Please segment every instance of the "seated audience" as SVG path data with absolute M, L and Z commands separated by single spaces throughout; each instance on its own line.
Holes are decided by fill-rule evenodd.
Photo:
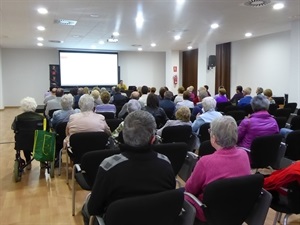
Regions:
M 204 85 L 205 90 L 206 89 L 208 96 L 211 96 L 210 92 L 207 90 L 209 90 L 209 86 L 208 85 Z
M 265 89 L 263 93 L 268 99 L 271 105 L 272 104 L 276 104 L 275 100 L 272 98 L 272 96 L 273 94 L 271 89 Z
M 158 95 L 159 101 L 160 101 L 164 99 L 164 94 L 167 90 L 163 87 L 161 87 L 159 91 L 159 97 Z M 172 94 L 173 96 L 173 93 Z
M 190 102 L 190 92 L 188 91 L 184 91 L 183 94 L 183 101 L 177 102 L 176 106 L 176 110 L 177 110 L 181 107 L 185 106 L 191 109 L 194 108 L 194 104 L 191 100 Z
M 203 108 L 202 103 L 202 102 L 205 97 L 209 97 L 208 96 L 207 90 L 203 87 L 200 87 L 198 92 L 198 96 L 199 102 L 197 102 L 197 103 L 194 107 L 192 111 L 192 115 L 196 117 L 198 114 L 202 114 L 203 113 L 202 109 Z
M 252 101 L 251 93 L 251 89 L 252 88 L 248 87 L 244 89 L 243 92 L 244 97 L 239 100 L 238 104 L 237 104 L 240 109 L 244 109 L 246 106 L 250 105 L 251 99 Z
M 37 108 L 37 104 L 34 98 L 28 97 L 25 98 L 20 101 L 21 109 L 24 112 L 15 117 L 15 118 L 11 126 L 11 129 L 15 131 L 17 130 L 17 121 L 26 121 L 43 120 L 44 118 L 43 116 L 35 112 L 36 108 Z M 31 159 L 31 153 L 32 149 L 23 149 L 23 152 L 25 157 L 26 163 L 29 163 Z M 31 164 L 30 164 L 26 167 L 29 171 L 31 168 Z
M 215 110 L 216 106 L 216 102 L 214 98 L 212 97 L 207 97 L 203 99 L 202 104 L 204 112 L 200 115 L 198 115 L 192 125 L 192 130 L 193 132 L 198 134 L 199 132 L 200 127 L 205 123 L 210 123 L 215 119 L 223 116 L 222 115 L 220 112 L 216 111 Z
M 57 109 L 61 109 L 62 108 L 61 105 L 61 97 L 63 96 L 64 92 L 62 88 L 57 88 L 56 91 L 56 95 L 54 99 L 48 101 L 45 109 L 45 116 L 49 119 L 50 119 L 49 112 L 51 110 Z
M 153 116 L 147 112 L 139 110 L 129 114 L 125 119 L 124 123 L 123 136 L 125 144 L 120 146 L 121 150 L 121 154 L 115 155 L 107 158 L 100 164 L 93 188 L 91 193 L 86 200 L 83 207 L 82 212 L 85 224 L 87 225 L 90 215 L 104 215 L 106 210 L 111 203 L 119 199 L 142 195 L 147 195 L 173 189 L 175 188 L 175 176 L 171 164 L 167 157 L 151 150 L 151 145 L 155 138 L 155 131 L 156 125 Z
M 141 90 L 141 95 L 139 99 L 139 102 L 141 102 L 142 106 L 143 107 L 147 105 L 148 90 L 149 90 L 147 86 L 143 85 L 145 86 L 142 86 L 140 92 Z
M 61 99 L 61 105 L 62 109 L 54 112 L 52 117 L 50 121 L 52 127 L 55 131 L 57 125 L 60 123 L 64 122 L 68 122 L 69 120 L 70 115 L 80 112 L 79 108 L 74 110 L 72 107 L 74 99 L 74 97 L 70 94 L 64 94 Z
M 263 89 L 262 87 L 257 87 L 256 94 L 258 95 L 262 95 L 264 90 Z
M 78 88 L 77 95 L 74 96 L 74 101 L 73 108 L 75 109 L 79 109 L 79 107 L 78 103 L 80 98 L 84 93 L 83 92 L 83 88 Z
M 247 153 L 243 150 L 236 147 L 238 135 L 237 134 L 237 126 L 235 120 L 229 116 L 224 116 L 216 119 L 211 122 L 210 131 L 210 141 L 212 145 L 216 150 L 213 154 L 201 157 L 198 161 L 191 176 L 187 181 L 185 187 L 185 191 L 191 193 L 197 197 L 200 201 L 203 200 L 203 192 L 206 186 L 213 181 L 226 178 L 250 175 L 251 172 L 250 165 Z M 196 209 L 196 220 L 206 221 L 202 208 L 197 205 L 192 199 L 187 196 L 186 198 Z
M 219 90 L 221 89 L 225 89 L 224 86 L 219 86 L 218 91 L 218 92 L 214 97 L 214 99 L 217 99 L 220 95 Z M 227 97 L 226 94 L 226 92 L 224 96 Z
M 178 94 L 177 95 L 174 99 L 174 103 L 177 104 L 179 102 L 183 101 L 183 94 L 185 90 L 186 89 L 182 86 L 178 88 Z
M 128 112 L 127 107 L 128 109 L 128 102 L 126 103 L 122 106 L 122 108 L 118 114 L 118 118 L 125 118 Z M 133 91 L 130 96 L 130 99 L 140 100 L 139 99 L 140 96 L 138 91 Z M 139 102 L 142 109 L 143 106 L 141 102 Z
M 55 87 L 50 87 L 50 91 L 45 97 L 43 103 L 46 105 L 48 101 L 53 100 L 51 99 L 55 99 L 56 95 L 56 92 L 57 88 Z
M 196 97 L 193 91 L 194 91 L 194 87 L 193 86 L 189 86 L 187 89 L 187 91 L 191 92 L 190 93 L 190 96 L 189 100 L 193 102 L 195 97 Z
M 157 96 L 153 94 L 149 94 L 147 98 L 147 105 L 142 109 L 148 112 L 153 115 L 157 124 L 157 128 L 161 128 L 166 122 L 169 119 L 166 114 L 164 110 L 160 107 L 159 106 L 159 102 Z
M 96 89 L 95 89 L 91 91 L 91 95 L 94 99 L 94 106 L 97 107 L 95 106 L 99 105 L 103 104 L 101 99 L 100 96 L 100 92 Z
M 239 86 L 236 87 L 236 93 L 230 100 L 231 103 L 237 105 L 237 104 L 241 98 L 245 97 L 244 96 L 242 92 L 243 91 L 243 87 L 239 85 Z
M 100 97 L 103 104 L 97 105 L 95 109 L 95 112 L 98 113 L 105 112 L 109 112 L 114 113 L 115 116 L 116 112 L 116 106 L 113 104 L 109 104 L 110 99 L 110 95 L 108 91 L 102 91 Z
M 161 136 L 162 134 L 162 132 L 165 127 L 176 126 L 186 125 L 191 126 L 192 124 L 190 120 L 191 113 L 189 108 L 184 106 L 182 107 L 181 107 L 176 111 L 175 116 L 176 120 L 168 120 L 165 125 L 161 128 L 157 130 L 157 135 Z
M 173 93 L 170 91 L 164 91 L 164 97 L 163 99 L 159 101 L 159 107 L 163 108 L 165 112 L 170 119 L 174 117 L 175 108 L 175 104 L 172 100 L 173 96 Z
M 94 107 L 94 101 L 93 97 L 87 94 L 85 94 L 80 97 L 79 101 L 79 105 L 81 112 L 79 113 L 73 114 L 69 117 L 69 121 L 66 128 L 66 137 L 64 141 L 64 147 L 68 146 L 70 136 L 75 133 L 86 132 L 105 132 L 110 135 L 111 135 L 111 133 L 110 129 L 107 124 L 103 115 L 94 113 L 93 111 Z
M 256 137 L 268 135 L 275 134 L 279 132 L 278 124 L 277 123 L 273 116 L 268 113 L 269 105 L 270 104 L 268 100 L 265 96 L 261 95 L 256 95 L 251 101 L 251 106 L 254 113 L 251 114 L 249 118 L 246 118 L 242 120 L 238 128 L 238 145 L 245 148 L 250 149 L 251 143 Z
M 123 106 L 128 100 L 127 96 L 123 95 L 122 94 L 120 91 L 120 90 L 117 86 L 114 90 L 114 93 L 112 97 L 111 97 L 109 102 L 115 105 L 116 106 Z
M 218 97 L 215 98 L 216 102 L 219 103 L 228 102 L 228 100 L 226 96 L 226 92 L 225 88 L 221 88 L 219 89 L 219 93 Z
M 90 89 L 88 87 L 84 87 L 83 90 L 83 94 L 90 94 Z

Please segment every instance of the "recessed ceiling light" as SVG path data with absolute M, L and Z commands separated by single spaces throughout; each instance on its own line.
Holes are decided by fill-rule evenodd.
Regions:
M 192 48 L 192 46 L 188 46 L 187 49 L 191 50 Z
M 91 14 L 90 17 L 94 18 L 98 18 L 100 16 L 97 14 Z
M 113 32 L 113 36 L 119 36 L 119 33 L 117 32 Z
M 100 39 L 99 44 L 103 45 L 105 43 L 102 39 L 101 41 Z
M 178 40 L 182 37 L 179 35 L 178 35 L 174 36 L 175 41 L 176 40 Z
M 273 4 L 273 9 L 276 10 L 278 10 L 284 8 L 284 4 L 282 3 L 278 3 L 274 5 Z
M 45 29 L 46 28 L 42 26 L 38 26 L 37 29 L 40 31 L 44 31 Z
M 37 9 L 38 13 L 43 14 L 47 14 L 48 12 L 49 11 L 45 8 L 41 8 Z
M 180 4 L 184 3 L 186 1 L 184 0 L 176 0 L 177 3 Z
M 252 33 L 248 32 L 246 34 L 245 32 L 245 37 L 251 37 L 252 35 Z
M 37 43 L 38 46 L 43 46 L 43 43 Z
M 138 49 L 138 51 L 142 51 L 143 50 L 140 46 Z
M 142 13 L 139 12 L 135 20 L 136 23 L 136 27 L 141 28 L 143 27 L 144 19 Z
M 156 43 L 151 43 L 151 47 L 156 47 Z
M 38 37 L 37 40 L 40 41 L 44 41 L 44 38 L 42 37 Z
M 214 24 L 211 24 L 211 28 L 214 29 L 218 28 L 219 26 L 220 25 L 216 23 L 212 23 Z

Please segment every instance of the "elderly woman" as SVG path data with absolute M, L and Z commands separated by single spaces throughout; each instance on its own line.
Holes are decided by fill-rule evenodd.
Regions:
M 80 97 L 79 101 L 79 105 L 81 112 L 79 113 L 74 114 L 70 116 L 69 121 L 66 128 L 66 137 L 64 141 L 64 147 L 66 147 L 69 141 L 69 138 L 72 134 L 82 132 L 106 132 L 107 134 L 111 135 L 111 133 L 110 129 L 107 124 L 103 115 L 94 113 L 93 111 L 94 107 L 94 101 L 93 97 L 88 94 L 85 94 Z
M 279 132 L 278 124 L 277 123 L 273 116 L 268 113 L 269 106 L 270 102 L 265 96 L 261 95 L 257 95 L 252 99 L 250 103 L 254 113 L 250 115 L 250 117 L 243 120 L 240 124 L 238 130 L 238 145 L 245 148 L 250 149 L 251 144 L 253 140 L 257 137 L 267 135 L 275 134 Z
M 185 187 L 186 191 L 193 194 L 201 201 L 203 198 L 203 191 L 208 184 L 216 180 L 232 177 L 236 177 L 250 174 L 251 170 L 247 152 L 236 147 L 236 143 L 238 138 L 236 122 L 231 116 L 224 116 L 211 121 L 210 132 L 210 141 L 212 145 L 216 150 L 213 154 L 201 157 L 197 163 L 191 177 L 187 181 Z M 196 220 L 205 221 L 205 217 L 201 207 L 198 206 L 193 200 L 188 197 L 185 198 L 196 208 Z
M 216 104 L 216 100 L 212 97 L 205 97 L 202 102 L 202 109 L 203 113 L 200 115 L 199 113 L 196 118 L 192 125 L 192 130 L 194 133 L 198 133 L 201 126 L 206 123 L 210 123 L 215 119 L 223 116 L 222 115 L 220 112 L 216 111 L 215 112 Z
M 217 103 L 229 102 L 228 101 L 228 100 L 226 96 L 226 89 L 224 88 L 220 88 L 219 90 L 219 94 L 215 99 Z
M 62 109 L 54 112 L 52 118 L 50 122 L 52 127 L 53 128 L 55 129 L 58 124 L 64 122 L 68 122 L 69 120 L 70 115 L 80 112 L 79 108 L 74 110 L 72 107 L 74 100 L 74 96 L 73 98 L 72 94 L 64 94 L 61 99 L 61 103 Z
M 272 98 L 272 96 L 273 94 L 271 89 L 265 89 L 263 93 L 268 99 L 271 105 L 272 104 L 276 104 L 275 100 Z
M 113 104 L 109 104 L 110 99 L 110 95 L 108 91 L 105 91 L 101 92 L 100 96 L 103 103 L 104 104 L 97 105 L 95 109 L 95 112 L 99 113 L 104 112 L 110 112 L 116 114 L 116 106 Z
M 94 99 L 94 103 L 95 107 L 98 105 L 103 104 L 101 99 L 100 96 L 100 92 L 99 90 L 101 89 L 97 88 L 99 89 L 95 89 L 91 91 L 91 95 Z
M 192 124 L 190 120 L 191 113 L 189 108 L 185 106 L 184 106 L 182 107 L 181 107 L 176 111 L 175 116 L 176 120 L 168 120 L 165 125 L 161 128 L 157 130 L 157 135 L 161 136 L 162 134 L 162 130 L 166 127 L 173 126 L 177 126 L 186 125 L 191 126 Z
M 15 132 L 17 129 L 17 121 L 30 121 L 43 120 L 44 118 L 43 116 L 37 113 L 35 113 L 36 107 L 37 109 L 37 104 L 34 98 L 30 97 L 25 97 L 27 98 L 22 99 L 20 103 L 21 107 L 21 110 L 24 112 L 15 117 L 11 127 Z M 31 153 L 32 149 L 23 149 L 23 151 L 26 161 L 26 163 L 29 163 L 31 159 Z M 29 171 L 31 168 L 31 164 L 28 164 L 28 166 L 26 167 Z

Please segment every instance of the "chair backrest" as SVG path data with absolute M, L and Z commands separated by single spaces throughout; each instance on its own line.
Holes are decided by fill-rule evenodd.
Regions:
M 184 199 L 183 196 L 183 191 L 179 189 L 174 189 L 176 190 L 172 190 L 149 195 L 144 196 L 140 196 L 118 200 L 110 204 L 106 212 L 105 217 L 105 225 L 142 225 L 158 225 L 175 224 L 181 211 L 183 204 Z
M 281 117 L 283 116 L 279 117 L 275 116 L 274 118 L 276 121 L 279 128 L 280 129 L 285 127 L 286 126 L 287 118 L 285 117 Z
M 191 175 L 199 158 L 199 156 L 194 153 L 189 151 L 186 156 L 184 163 L 179 172 L 178 175 L 183 181 L 187 181 L 188 179 Z
M 50 111 L 49 109 L 48 115 L 51 119 L 53 117 L 53 113 L 58 110 L 61 110 L 59 109 L 51 109 Z
M 205 155 L 208 155 L 214 153 L 216 150 L 211 144 L 210 140 L 209 140 L 202 142 L 199 148 L 199 154 L 197 154 L 201 157 Z
M 187 144 L 182 142 L 177 142 L 179 143 L 172 143 L 160 144 L 152 145 L 152 149 L 157 152 L 162 154 L 168 157 L 170 161 L 175 175 L 177 175 L 183 164 L 185 160 L 188 149 L 188 145 Z
M 63 145 L 63 142 L 66 136 L 66 127 L 68 122 L 64 122 L 57 124 L 57 125 L 55 129 L 56 135 L 57 133 L 56 138 L 56 149 L 57 151 L 61 149 L 62 149 Z
M 251 150 L 250 154 L 251 162 L 251 167 L 254 168 L 265 168 L 269 166 L 273 166 L 277 164 L 278 159 L 278 155 L 280 152 L 280 146 L 282 138 L 283 137 L 279 134 L 272 134 L 274 135 L 270 135 L 258 137 L 253 140 L 250 148 Z
M 206 123 L 202 125 L 199 130 L 199 135 L 200 143 L 201 143 L 207 140 L 210 140 L 210 135 L 208 131 L 208 130 L 210 127 L 210 123 Z
M 243 109 L 246 113 L 246 115 L 252 114 L 253 112 L 253 110 L 251 104 L 246 105 Z
M 43 128 L 43 120 L 18 120 L 16 121 L 15 138 L 15 149 L 18 150 L 23 150 L 32 151 L 33 147 L 34 137 L 35 130 L 42 130 Z
M 287 121 L 291 113 L 291 109 L 289 108 L 279 108 L 281 109 L 277 109 L 274 113 L 274 116 L 277 117 L 286 117 Z
M 232 105 L 232 103 L 228 101 L 229 102 L 225 102 L 217 103 L 216 106 L 216 110 L 220 112 L 224 112 L 226 107 Z
M 234 111 L 229 111 L 225 114 L 232 117 L 237 121 L 242 120 L 245 118 L 246 114 L 247 113 L 243 110 L 236 110 Z
M 294 131 L 288 134 L 285 141 L 286 145 L 286 148 L 285 157 L 292 160 L 300 160 L 300 130 L 296 130 L 298 131 Z
M 84 132 L 80 133 L 76 133 L 70 136 L 70 145 L 73 153 L 73 157 L 72 159 L 74 163 L 80 163 L 82 155 L 87 152 L 90 151 L 102 149 L 105 149 L 108 141 L 108 137 L 110 136 L 104 132 Z
M 188 143 L 186 142 L 188 142 L 190 138 L 192 133 L 192 129 L 191 126 L 168 126 L 170 127 L 165 127 L 162 131 L 162 139 L 163 143 L 182 142 Z
M 291 103 L 286 103 L 284 106 L 284 108 L 290 108 L 291 109 L 291 113 L 294 113 L 297 107 L 297 103 L 295 102 L 289 102 Z
M 111 112 L 97 112 L 95 113 L 100 114 L 104 116 L 106 120 L 107 119 L 114 119 L 115 117 L 115 113 Z
M 109 129 L 113 132 L 119 125 L 123 120 L 121 119 L 115 118 L 113 119 L 106 119 L 107 125 L 111 128 Z
M 276 104 L 270 104 L 269 107 L 268 112 L 272 115 L 274 115 L 277 109 L 278 109 L 278 105 Z
M 238 106 L 234 105 L 229 105 L 224 108 L 224 110 L 225 115 L 227 112 L 239 110 Z
M 291 129 L 294 130 L 300 130 L 300 116 L 296 116 L 291 119 L 291 124 L 290 122 L 291 126 Z
M 246 219 L 250 213 L 259 197 L 263 186 L 264 177 L 260 174 L 256 174 L 254 175 L 249 175 L 240 177 L 228 178 L 214 181 L 208 184 L 204 190 L 203 197 L 203 203 L 207 206 L 203 208 L 208 224 L 221 225 L 227 224 L 230 225 L 241 225 Z
M 83 155 L 81 160 L 81 164 L 80 166 L 83 171 L 84 171 L 83 175 L 86 182 L 90 187 L 92 187 L 94 183 L 98 170 L 99 166 L 104 159 L 113 155 L 121 153 L 119 149 L 103 149 L 105 150 L 94 151 L 88 152 Z

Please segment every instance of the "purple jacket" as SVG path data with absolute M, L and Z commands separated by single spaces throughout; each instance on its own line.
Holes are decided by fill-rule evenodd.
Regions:
M 253 140 L 257 137 L 262 136 L 274 134 L 278 133 L 279 131 L 278 125 L 275 119 L 266 111 L 260 111 L 252 114 L 249 118 L 242 120 L 238 128 L 238 141 L 237 145 L 249 149 Z

